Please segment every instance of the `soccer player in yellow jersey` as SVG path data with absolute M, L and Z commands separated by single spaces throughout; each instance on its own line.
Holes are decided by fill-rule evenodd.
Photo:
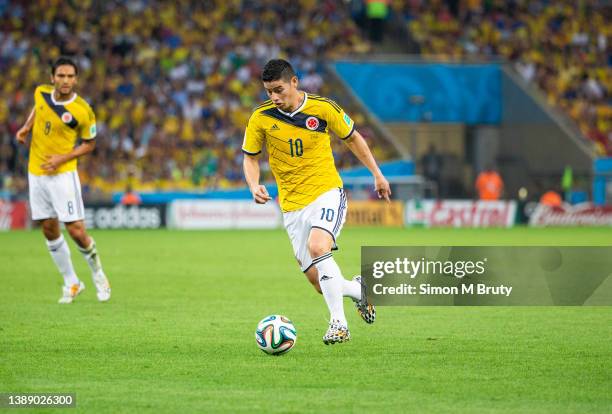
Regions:
M 249 120 L 246 130 L 242 149 L 245 154 L 243 166 L 246 180 L 255 202 L 263 204 L 271 199 L 265 187 L 259 183 L 260 177 L 259 156 L 265 143 L 269 156 L 269 163 L 277 183 L 284 224 L 289 236 L 297 260 L 308 279 L 319 293 L 323 294 L 330 312 L 329 328 L 323 338 L 325 345 L 348 341 L 350 336 L 343 306 L 343 297 L 347 296 L 353 299 L 362 318 L 368 323 L 374 323 L 375 309 L 367 300 L 365 287 L 359 275 L 348 281 L 343 276 L 331 253 L 336 247 L 336 242 L 345 221 L 348 200 L 342 188 L 342 181 L 336 169 L 332 152 L 329 131 L 338 136 L 374 176 L 375 189 L 379 197 L 388 200 L 391 193 L 389 184 L 382 174 L 364 139 L 356 129 L 352 120 L 334 101 L 318 96 L 308 94 L 298 89 L 298 80 L 290 63 L 279 58 L 266 63 L 262 75 L 263 85 L 270 99 L 255 109 Z
M 51 69 L 51 85 L 42 85 L 37 87 L 34 94 L 35 105 L 23 127 L 17 133 L 17 141 L 25 145 L 28 133 L 32 130 L 29 158 L 28 175 L 30 202 L 32 219 L 40 222 L 51 255 L 64 280 L 64 285 L 59 303 L 65 304 L 70 303 L 85 287 L 76 274 L 73 267 L 69 248 L 60 230 L 59 221 L 63 223 L 89 265 L 99 301 L 109 301 L 111 293 L 110 286 L 102 268 L 94 240 L 87 234 L 84 223 L 84 209 L 79 178 L 77 171 L 77 158 L 92 151 L 95 146 L 96 126 L 95 115 L 87 102 L 77 95 L 74 89 L 77 82 L 78 70 L 77 65 L 71 59 L 62 57 L 55 61 Z M 83 143 L 74 146 L 80 137 Z

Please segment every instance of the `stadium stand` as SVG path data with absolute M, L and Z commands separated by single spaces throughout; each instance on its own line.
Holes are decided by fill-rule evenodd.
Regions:
M 61 55 L 76 56 L 81 68 L 78 93 L 92 103 L 97 116 L 99 136 L 95 153 L 81 160 L 80 173 L 86 196 L 91 199 L 132 186 L 136 191 L 159 190 L 191 190 L 243 186 L 240 149 L 245 125 L 252 108 L 266 98 L 259 80 L 260 67 L 271 57 L 288 58 L 298 70 L 304 88 L 311 92 L 325 94 L 330 92 L 322 78 L 319 61 L 349 54 L 362 54 L 370 51 L 370 45 L 361 35 L 342 4 L 331 0 L 320 2 L 304 0 L 225 1 L 221 0 L 206 2 L 182 0 L 171 2 L 135 0 L 114 2 L 82 1 L 65 8 L 59 0 L 41 2 L 0 1 L 0 69 L 4 75 L 2 90 L 4 98 L 0 104 L 0 175 L 5 188 L 24 193 L 28 150 L 16 146 L 14 135 L 32 108 L 32 94 L 36 85 L 48 80 L 49 62 Z M 344 167 L 359 163 L 340 145 L 335 145 L 339 166 Z M 377 156 L 384 156 L 385 152 L 376 148 L 374 131 L 364 124 L 362 130 Z M 351 113 L 358 125 L 366 120 L 362 113 Z
M 473 57 L 495 59 L 501 57 L 510 61 L 525 81 L 536 85 L 546 94 L 549 104 L 562 109 L 576 122 L 583 135 L 591 139 L 595 144 L 598 155 L 612 155 L 612 107 L 610 103 L 610 92 L 612 88 L 612 48 L 610 42 L 612 31 L 610 20 L 612 9 L 609 2 L 593 0 L 577 1 L 563 0 L 559 1 L 529 0 L 502 1 L 466 0 L 398 0 L 393 2 L 393 9 L 406 21 L 410 34 L 418 42 L 423 57 L 447 60 L 465 60 Z

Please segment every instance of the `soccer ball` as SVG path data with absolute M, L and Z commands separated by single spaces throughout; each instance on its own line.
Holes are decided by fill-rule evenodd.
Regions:
M 281 315 L 270 315 L 261 320 L 258 325 L 255 333 L 255 337 L 258 347 L 264 352 L 271 355 L 280 355 L 285 353 L 293 348 L 297 339 L 297 332 L 292 322 L 287 318 Z

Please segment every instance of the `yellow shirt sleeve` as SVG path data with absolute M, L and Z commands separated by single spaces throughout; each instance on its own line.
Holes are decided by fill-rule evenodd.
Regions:
M 326 112 L 327 120 L 329 129 L 341 139 L 344 140 L 350 137 L 355 129 L 354 122 L 344 110 L 334 102 L 330 101 Z
M 89 140 L 95 138 L 97 134 L 96 122 L 95 115 L 91 107 L 87 107 L 87 117 L 86 122 L 83 123 L 80 128 L 80 132 L 79 137 L 85 140 Z
M 253 113 L 250 118 L 247 125 L 245 132 L 244 139 L 242 147 L 242 151 L 250 155 L 255 155 L 259 154 L 262 150 L 265 136 L 265 130 L 261 126 L 258 121 L 257 113 Z

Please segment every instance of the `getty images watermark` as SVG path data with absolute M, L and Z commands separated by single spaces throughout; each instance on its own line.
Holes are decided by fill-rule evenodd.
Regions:
M 466 276 L 484 275 L 488 259 L 486 257 L 481 260 L 473 261 L 428 260 L 422 257 L 416 260 L 412 260 L 407 257 L 398 257 L 393 261 L 377 261 L 372 264 L 372 275 L 373 279 L 379 279 L 387 275 L 403 275 L 411 280 L 419 277 L 434 275 L 455 277 L 460 279 Z M 421 283 L 417 285 L 402 283 L 398 286 L 386 286 L 375 281 L 371 288 L 376 295 L 395 294 L 404 294 L 413 295 L 417 294 L 430 295 L 468 294 L 491 295 L 501 295 L 510 296 L 514 287 L 502 285 L 489 286 L 484 283 L 461 284 L 460 286 L 437 286 L 430 283 Z
M 556 247 L 459 246 L 455 247 L 362 247 L 362 271 L 371 301 L 378 305 L 612 305 L 612 247 Z

